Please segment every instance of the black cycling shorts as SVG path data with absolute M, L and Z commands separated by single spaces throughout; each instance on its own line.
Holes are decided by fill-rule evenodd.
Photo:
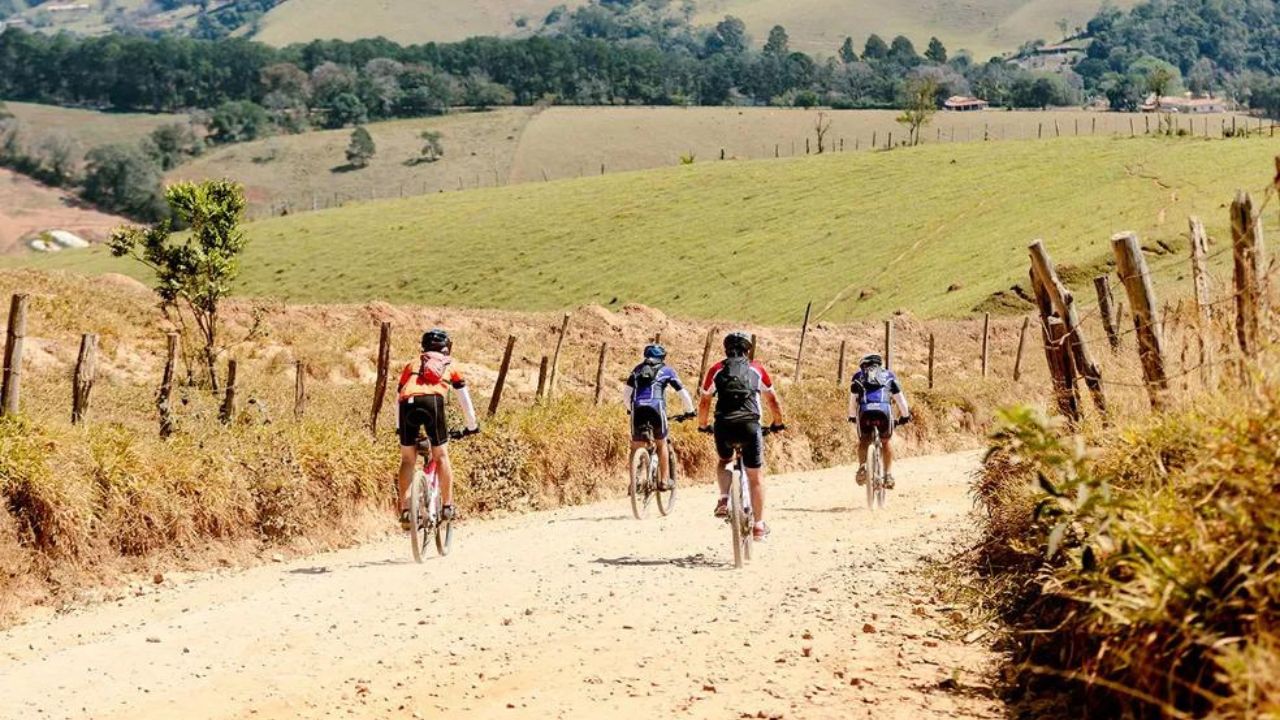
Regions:
M 638 405 L 632 408 L 632 440 L 636 442 L 643 442 L 647 439 L 644 432 L 646 426 L 651 428 L 654 440 L 662 440 L 668 438 L 668 429 L 665 414 L 656 408 L 642 405 Z
M 896 426 L 891 416 L 879 410 L 865 410 L 860 413 L 858 424 L 860 438 L 869 441 L 873 430 L 878 428 L 882 442 L 892 437 Z
M 445 446 L 448 442 L 447 421 L 444 395 L 424 395 L 402 400 L 399 405 L 399 433 L 401 446 L 408 447 L 417 445 L 420 428 L 425 428 L 425 433 L 433 446 Z
M 735 447 L 740 450 L 744 468 L 749 469 L 761 469 L 764 464 L 762 427 L 758 420 L 746 421 L 737 421 L 717 419 L 714 425 L 714 434 L 717 452 L 722 461 L 727 462 L 733 458 Z

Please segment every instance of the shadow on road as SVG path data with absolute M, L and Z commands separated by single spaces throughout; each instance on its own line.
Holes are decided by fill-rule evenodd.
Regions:
M 776 512 L 791 513 L 814 513 L 831 514 L 852 512 L 855 509 L 846 507 L 832 507 L 830 508 L 779 508 Z
M 667 565 L 687 569 L 699 569 L 728 567 L 731 563 L 718 560 L 713 560 L 699 553 L 678 558 L 640 558 L 628 556 L 616 558 L 597 558 L 591 563 L 620 567 L 654 567 Z
M 613 522 L 618 521 L 631 520 L 633 516 L 625 515 L 614 515 L 616 516 L 598 517 L 581 517 L 557 519 L 549 521 L 549 524 L 554 524 L 568 522 Z

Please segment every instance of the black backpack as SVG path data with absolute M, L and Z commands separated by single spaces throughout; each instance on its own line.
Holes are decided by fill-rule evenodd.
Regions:
M 661 361 L 647 360 L 633 373 L 633 382 L 636 389 L 641 389 L 650 387 L 656 380 L 660 372 L 664 365 Z
M 755 415 L 755 411 L 749 408 L 756 392 L 750 361 L 742 357 L 733 357 L 725 360 L 722 368 L 715 378 L 717 402 L 716 415 L 730 417 L 743 414 Z

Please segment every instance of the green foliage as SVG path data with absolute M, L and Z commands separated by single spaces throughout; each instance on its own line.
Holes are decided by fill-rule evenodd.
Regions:
M 854 46 L 852 37 L 846 37 L 839 50 L 838 54 L 841 61 L 847 64 L 855 62 L 859 59 Z
M 441 132 L 433 130 L 426 130 L 421 133 L 420 137 L 424 142 L 418 160 L 420 162 L 435 162 L 443 157 L 445 152 L 442 141 L 443 136 Z
M 86 167 L 82 193 L 86 199 L 102 208 L 144 221 L 159 220 L 167 215 L 167 209 L 161 191 L 161 171 L 156 161 L 139 147 L 134 145 L 114 144 L 93 149 L 86 156 Z
M 328 109 L 326 120 L 326 127 L 333 128 L 340 128 L 352 125 L 359 125 L 368 121 L 367 109 L 361 99 L 353 93 L 342 93 L 334 97 L 332 104 Z
M 925 58 L 935 63 L 940 64 L 946 63 L 948 59 L 948 54 L 946 49 L 942 42 L 936 37 L 932 37 L 929 42 L 928 47 L 925 54 Z
M 270 125 L 270 118 L 263 107 L 251 101 L 241 100 L 225 102 L 214 109 L 209 119 L 208 126 L 210 142 L 217 144 L 251 141 L 267 135 Z
M 775 25 L 771 30 L 767 41 L 763 48 L 764 54 L 776 57 L 784 57 L 790 52 L 789 47 L 789 37 L 785 29 L 780 25 Z
M 869 36 L 864 45 L 864 49 L 862 55 L 864 59 L 873 60 L 877 60 L 887 58 L 889 51 L 889 47 L 879 35 L 873 33 Z
M 937 98 L 940 84 L 931 76 L 917 76 L 908 80 L 903 89 L 903 113 L 897 117 L 897 122 L 908 127 L 909 133 L 909 144 L 913 146 L 920 143 L 922 128 L 928 124 L 937 110 Z
M 359 126 L 352 133 L 345 155 L 349 165 L 356 168 L 365 168 L 376 153 L 376 145 L 371 135 L 365 127 Z
M 165 198 L 174 220 L 191 229 L 181 238 L 175 238 L 170 220 L 162 221 L 148 228 L 122 227 L 113 232 L 109 244 L 112 255 L 118 257 L 129 256 L 151 269 L 156 279 L 155 291 L 164 305 L 180 310 L 183 306 L 190 312 L 203 343 L 203 352 L 211 386 L 218 387 L 216 364 L 220 305 L 240 271 L 240 256 L 248 242 L 240 226 L 245 204 L 243 188 L 227 180 L 211 180 L 200 183 L 181 182 L 167 188 Z
M 144 144 L 144 148 L 148 150 L 156 160 L 164 172 L 171 170 L 189 159 L 200 156 L 204 150 L 204 142 L 198 138 L 190 125 L 181 123 L 173 123 L 159 127 L 149 135 L 149 144 Z

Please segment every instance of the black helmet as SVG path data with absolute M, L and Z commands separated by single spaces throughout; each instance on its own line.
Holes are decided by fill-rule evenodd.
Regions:
M 423 352 L 447 352 L 450 350 L 452 343 L 448 334 L 444 329 L 434 328 L 423 334 L 421 341 Z
M 666 359 L 667 353 L 666 349 L 662 345 L 654 343 L 647 346 L 644 350 L 644 358 L 662 361 Z
M 735 331 L 728 334 L 724 339 L 724 349 L 727 355 L 744 355 L 750 353 L 752 346 L 752 339 L 750 335 L 741 331 Z
M 884 367 L 883 359 L 881 355 L 875 353 L 864 356 L 859 363 L 859 367 L 864 370 L 869 367 Z

